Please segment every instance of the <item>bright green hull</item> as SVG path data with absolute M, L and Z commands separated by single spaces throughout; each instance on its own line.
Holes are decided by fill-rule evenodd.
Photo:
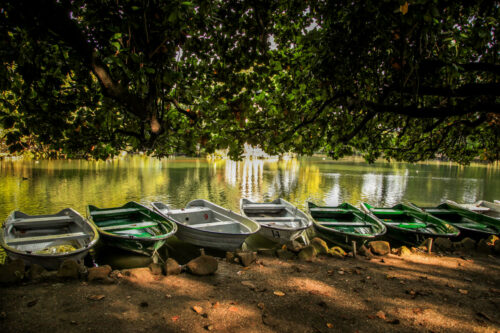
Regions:
M 350 249 L 354 240 L 358 247 L 367 241 L 372 240 L 385 234 L 386 230 L 385 226 L 371 216 L 363 212 L 357 208 L 347 203 L 337 206 L 318 206 L 308 201 L 309 214 L 313 217 L 314 227 L 319 236 L 343 247 Z
M 102 239 L 106 245 L 149 256 L 155 254 L 157 250 L 163 246 L 168 238 L 177 232 L 177 227 L 175 223 L 156 213 L 146 207 L 134 202 L 130 202 L 121 207 L 102 209 L 88 205 L 87 210 L 89 219 L 97 227 Z

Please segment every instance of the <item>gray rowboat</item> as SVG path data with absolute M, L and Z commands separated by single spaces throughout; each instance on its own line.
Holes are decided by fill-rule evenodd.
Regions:
M 179 239 L 191 244 L 202 247 L 206 247 L 228 251 L 239 249 L 242 245 L 247 237 L 259 231 L 260 227 L 259 224 L 230 210 L 226 209 L 206 200 L 200 199 L 189 202 L 185 208 L 181 209 L 171 209 L 166 205 L 160 202 L 152 202 L 153 210 L 173 221 L 177 224 L 178 228 L 176 235 Z
M 455 202 L 447 199 L 446 203 L 459 206 L 480 214 L 483 214 L 500 220 L 500 202 L 496 203 L 482 200 L 477 202 L 473 204 L 458 204 Z
M 261 228 L 259 234 L 275 242 L 284 243 L 302 237 L 305 243 L 309 243 L 304 231 L 312 226 L 312 219 L 305 213 L 300 210 L 295 206 L 281 198 L 275 199 L 274 201 L 265 203 L 256 203 L 243 197 L 240 202 L 240 208 L 242 215 L 246 216 L 251 219 L 260 224 Z
M 21 259 L 28 264 L 38 264 L 48 269 L 58 269 L 61 263 L 67 259 L 79 260 L 83 259 L 91 248 L 97 243 L 99 236 L 96 228 L 77 212 L 69 207 L 53 215 L 28 215 L 19 211 L 12 212 L 7 219 L 0 230 L 0 244 L 11 259 Z

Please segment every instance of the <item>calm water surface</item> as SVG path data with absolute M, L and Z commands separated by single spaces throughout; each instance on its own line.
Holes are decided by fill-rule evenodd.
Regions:
M 174 207 L 182 207 L 195 198 L 204 198 L 231 209 L 238 210 L 240 197 L 246 197 L 260 201 L 283 197 L 303 209 L 308 199 L 320 204 L 337 205 L 345 201 L 358 205 L 362 201 L 379 206 L 391 206 L 402 200 L 408 200 L 421 205 L 434 205 L 446 199 L 469 203 L 482 199 L 491 201 L 495 199 L 500 200 L 500 166 L 496 165 L 475 165 L 464 167 L 448 163 L 409 164 L 401 163 L 377 163 L 370 165 L 359 159 L 350 159 L 335 161 L 320 158 L 294 159 L 286 161 L 268 160 L 248 160 L 239 162 L 181 158 L 160 160 L 142 156 L 135 156 L 106 162 L 70 161 L 0 161 L 0 221 L 4 221 L 11 210 L 18 209 L 30 214 L 54 213 L 66 207 L 72 207 L 85 215 L 86 204 L 93 204 L 99 207 L 120 206 L 132 200 L 147 204 L 153 201 L 162 201 Z

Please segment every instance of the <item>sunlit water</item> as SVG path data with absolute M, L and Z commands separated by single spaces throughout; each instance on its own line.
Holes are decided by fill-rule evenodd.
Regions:
M 142 156 L 135 156 L 107 162 L 69 161 L 0 161 L 0 220 L 4 220 L 14 208 L 30 214 L 54 213 L 66 207 L 72 207 L 85 215 L 86 205 L 91 204 L 101 207 L 120 206 L 132 200 L 147 204 L 153 201 L 162 201 L 174 207 L 183 207 L 191 200 L 198 198 L 206 199 L 233 210 L 239 210 L 239 199 L 245 197 L 259 201 L 271 200 L 277 197 L 282 197 L 303 208 L 308 200 L 321 204 L 336 205 L 346 201 L 356 205 L 363 201 L 379 206 L 391 206 L 405 199 L 421 205 L 435 205 L 446 199 L 469 203 L 482 199 L 491 201 L 500 198 L 500 167 L 496 165 L 475 165 L 464 167 L 448 163 L 411 164 L 399 163 L 382 163 L 368 164 L 358 159 L 335 161 L 320 158 L 296 159 L 285 161 L 270 160 L 220 161 L 181 158 L 160 160 Z

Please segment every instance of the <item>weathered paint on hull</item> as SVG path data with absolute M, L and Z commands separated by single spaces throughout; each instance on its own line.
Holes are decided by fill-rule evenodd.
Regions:
M 101 235 L 101 238 L 106 245 L 118 248 L 147 256 L 152 256 L 156 249 L 158 249 L 164 245 L 166 241 L 165 239 L 156 241 L 149 240 L 131 239 L 127 239 L 115 237 L 110 237 L 106 235 Z
M 57 270 L 64 261 L 69 259 L 77 261 L 83 260 L 83 258 L 87 255 L 89 250 L 84 251 L 74 254 L 69 255 L 65 255 L 55 256 L 57 255 L 48 256 L 26 255 L 14 252 L 8 251 L 6 248 L 6 251 L 10 259 L 14 260 L 19 259 L 23 260 L 27 266 L 28 265 L 37 264 L 47 269 L 52 270 Z
M 304 229 L 300 230 L 290 230 L 276 229 L 261 225 L 261 230 L 257 233 L 262 236 L 275 242 L 278 242 L 283 244 L 289 241 L 294 240 L 302 236 L 305 231 Z
M 241 247 L 248 235 L 245 234 L 241 235 L 229 235 L 225 234 L 209 233 L 195 230 L 192 228 L 187 228 L 178 223 L 178 230 L 176 236 L 180 239 L 188 243 L 201 247 L 205 247 L 222 250 L 229 251 L 235 250 L 241 248 Z

